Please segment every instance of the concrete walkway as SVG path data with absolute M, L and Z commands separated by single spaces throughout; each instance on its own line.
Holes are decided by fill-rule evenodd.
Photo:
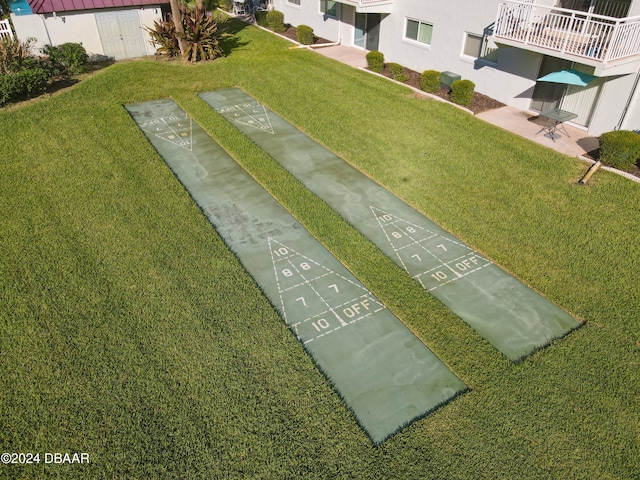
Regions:
M 540 144 L 569 156 L 575 157 L 582 156 L 598 148 L 599 144 L 597 137 L 590 136 L 586 131 L 566 125 L 565 127 L 570 136 L 568 137 L 562 132 L 560 137 L 553 140 L 541 131 L 541 125 L 536 122 L 536 114 L 519 110 L 514 107 L 507 106 L 492 110 L 478 114 L 476 117 Z M 366 65 L 366 51 L 357 48 L 339 45 L 325 47 L 313 48 L 316 52 L 357 68 L 364 69 Z

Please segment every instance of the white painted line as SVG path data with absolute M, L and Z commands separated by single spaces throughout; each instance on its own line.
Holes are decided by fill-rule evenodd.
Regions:
M 492 265 L 492 263 L 488 263 L 475 269 L 455 278 L 451 279 L 440 284 L 432 287 L 428 287 L 423 283 L 421 278 L 419 277 L 425 274 L 421 274 L 414 276 L 420 282 L 423 287 L 429 291 L 432 291 L 440 287 L 453 282 L 470 274 L 478 271 L 488 266 Z
M 247 102 L 217 109 L 217 112 L 228 118 L 237 122 L 268 133 L 275 134 L 267 111 L 264 105 L 261 104 L 257 101 Z
M 303 343 L 323 337 L 359 320 L 386 309 L 384 305 L 365 287 L 345 277 L 322 265 L 309 257 L 274 239 L 269 236 L 268 242 L 272 264 L 279 294 L 279 298 L 284 320 L 288 325 L 287 303 L 298 316 L 300 309 L 297 305 L 307 308 L 312 306 L 313 312 L 304 319 L 299 319 L 289 326 L 300 340 L 299 331 L 301 326 L 311 323 L 319 333 Z M 324 307 L 319 313 L 317 304 L 295 290 L 302 287 L 309 288 Z M 318 290 L 317 286 L 328 287 L 332 293 L 340 294 L 341 301 L 335 304 Z M 356 288 L 364 293 L 345 300 L 343 295 L 350 290 L 340 292 L 338 284 L 342 290 L 346 283 L 349 289 Z M 328 313 L 340 323 L 327 331 L 321 330 L 330 326 L 326 317 Z M 286 282 L 294 281 L 295 285 L 284 288 L 282 284 L 286 276 Z M 331 274 L 341 281 L 328 285 Z M 318 268 L 322 270 L 322 274 L 317 274 Z M 307 278 L 307 272 L 313 274 Z M 308 289 L 305 295 L 309 295 Z
M 193 134 L 192 119 L 185 112 L 184 114 L 176 115 L 149 120 L 139 125 L 142 130 L 146 132 L 187 150 L 192 151 Z
M 371 210 L 403 268 L 426 289 L 430 291 L 464 277 L 471 273 L 478 271 L 485 266 L 493 263 L 481 255 L 476 251 L 454 238 L 437 233 L 414 223 L 391 214 L 370 204 Z M 425 271 L 415 274 L 414 263 L 409 267 L 401 254 L 404 249 L 418 247 L 428 255 L 438 262 L 439 264 Z M 443 259 L 441 254 L 447 251 L 446 246 L 452 244 L 469 252 L 450 260 Z M 442 282 L 435 287 L 428 286 L 421 277 L 432 272 L 441 272 Z M 437 237 L 442 238 L 444 243 L 435 247 L 441 247 L 443 251 L 431 249 L 424 245 L 427 241 L 432 240 Z M 465 272 L 470 266 L 466 263 L 461 267 L 457 266 L 466 259 L 471 259 L 473 263 L 481 262 L 486 264 Z M 456 278 L 446 278 L 450 275 L 445 274 L 442 269 L 450 271 Z M 390 226 L 394 229 L 391 236 L 386 232 Z M 419 238 L 416 233 L 426 234 L 426 238 Z M 416 257 L 418 261 L 422 262 L 419 255 L 415 254 L 411 257 Z M 410 242 L 410 243 L 398 246 L 398 242 Z M 473 261 L 474 257 L 478 260 Z
M 462 243 L 457 239 L 453 237 L 448 236 L 444 236 L 402 218 L 388 213 L 374 206 L 369 206 L 372 212 L 380 224 L 379 218 L 381 218 L 375 213 L 376 211 L 381 212 L 383 217 L 390 217 L 394 219 L 394 220 L 388 223 L 395 225 L 398 222 L 403 222 L 413 227 L 437 236 L 439 236 L 446 240 L 463 248 L 473 251 L 470 247 Z
M 309 281 L 314 281 L 323 278 L 332 274 L 334 272 L 327 272 L 322 275 L 312 278 L 307 281 L 304 281 L 298 284 L 286 288 L 282 291 L 286 292 L 290 290 L 294 289 L 305 284 Z

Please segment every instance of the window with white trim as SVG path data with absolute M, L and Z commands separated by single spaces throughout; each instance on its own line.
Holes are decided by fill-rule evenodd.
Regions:
M 486 36 L 469 33 L 466 33 L 465 41 L 463 51 L 463 55 L 484 60 L 490 62 L 496 63 L 498 59 L 498 48 L 496 44 L 489 40 Z
M 330 17 L 337 18 L 338 14 L 338 2 L 331 0 L 320 0 L 320 9 L 321 13 L 325 14 Z
M 299 5 L 301 4 L 301 0 L 287 0 L 287 4 L 288 3 L 296 5 L 300 6 Z
M 407 19 L 406 21 L 405 38 L 427 45 L 431 45 L 431 40 L 433 28 L 433 25 L 431 24 L 416 20 L 411 19 Z

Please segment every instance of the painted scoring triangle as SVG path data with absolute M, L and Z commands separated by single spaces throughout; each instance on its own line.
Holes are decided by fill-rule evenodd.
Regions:
M 257 101 L 239 104 L 218 109 L 216 110 L 227 118 L 228 118 L 248 126 L 273 134 L 274 132 L 270 119 L 265 107 Z
M 185 112 L 184 114 L 174 115 L 167 117 L 162 117 L 147 121 L 139 125 L 142 130 L 187 150 L 192 151 L 192 120 Z
M 426 289 L 431 290 L 461 278 L 491 264 L 489 260 L 483 257 L 469 247 L 451 238 L 444 236 L 386 212 L 376 207 L 370 206 L 372 212 L 390 244 L 393 248 L 402 267 Z
M 347 278 L 322 265 L 314 260 L 269 237 L 268 241 L 282 309 L 282 314 L 286 324 L 294 331 L 299 340 L 305 344 L 335 332 L 386 308 L 373 294 L 362 285 Z

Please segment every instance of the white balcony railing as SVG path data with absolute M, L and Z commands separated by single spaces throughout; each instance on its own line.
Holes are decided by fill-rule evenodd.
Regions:
M 558 0 L 556 5 L 562 8 L 593 13 L 600 15 L 619 18 L 626 17 L 630 6 L 630 0 L 593 0 L 585 2 L 585 0 Z
M 640 54 L 640 16 L 621 18 L 611 17 L 585 12 L 554 7 L 538 5 L 530 1 L 514 1 L 504 0 L 499 3 L 498 15 L 494 27 L 494 36 L 524 44 L 545 48 L 605 63 L 615 60 Z

